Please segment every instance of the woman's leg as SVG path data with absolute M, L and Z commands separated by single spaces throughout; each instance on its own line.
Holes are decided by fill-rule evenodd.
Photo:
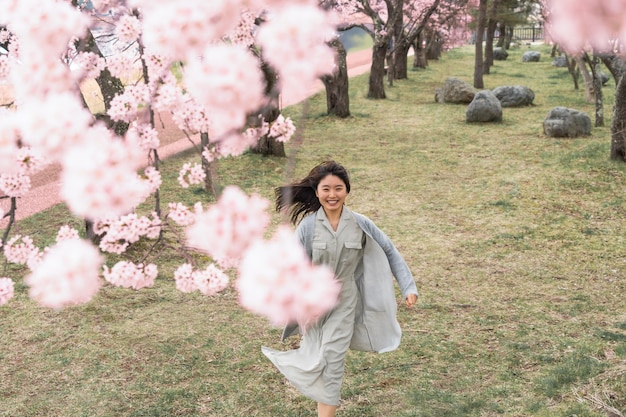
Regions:
M 318 417 L 334 417 L 337 406 L 334 406 L 318 402 Z

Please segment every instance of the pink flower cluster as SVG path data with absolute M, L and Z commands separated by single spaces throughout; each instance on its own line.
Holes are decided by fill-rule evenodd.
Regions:
M 122 15 L 118 21 L 115 29 L 115 33 L 120 41 L 125 42 L 132 42 L 136 41 L 141 33 L 141 23 L 135 16 L 127 15 Z
M 32 238 L 28 236 L 16 235 L 7 241 L 4 247 L 4 255 L 8 262 L 19 264 L 27 264 L 30 258 L 37 253 L 38 249 L 34 246 Z
M 98 125 L 83 132 L 84 141 L 79 145 L 74 146 L 66 151 L 62 160 L 63 168 L 61 179 L 61 195 L 75 214 L 91 219 L 98 219 L 121 215 L 129 212 L 145 199 L 151 192 L 149 183 L 139 177 L 136 172 L 143 159 L 143 151 L 131 141 L 123 141 L 113 137 L 109 131 L 102 126 Z
M 288 142 L 296 131 L 296 129 L 291 119 L 289 118 L 285 118 L 282 114 L 273 122 L 269 131 L 269 136 L 274 138 L 277 142 Z
M 275 325 L 298 322 L 304 329 L 332 308 L 337 302 L 341 285 L 335 280 L 333 271 L 326 266 L 312 265 L 301 245 L 287 226 L 281 226 L 270 241 L 258 241 L 251 246 L 245 255 L 238 270 L 239 276 L 235 284 L 239 292 L 240 303 L 252 312 L 265 316 Z
M 626 42 L 626 23 L 624 19 L 626 12 L 626 0 L 599 0 L 593 1 L 549 0 L 548 5 L 550 15 L 548 25 L 554 39 L 572 53 L 580 52 L 589 43 L 599 51 L 611 51 L 616 40 L 619 40 L 619 44 Z
M 85 303 L 91 300 L 101 287 L 101 280 L 99 276 L 99 272 L 103 259 L 98 250 L 89 243 L 82 240 L 70 239 L 61 242 L 50 248 L 34 271 L 24 279 L 29 288 L 29 296 L 43 306 L 57 309 L 67 306 Z
M 269 21 L 260 27 L 257 40 L 263 51 L 263 56 L 278 70 L 281 89 L 298 96 L 305 96 L 315 84 L 320 76 L 331 73 L 334 67 L 334 54 L 331 48 L 327 46 L 324 42 L 335 37 L 335 27 L 329 14 L 325 12 L 315 4 L 298 6 L 294 5 L 288 5 L 274 12 L 268 17 Z
M 259 67 L 259 62 L 247 49 L 223 44 L 211 44 L 202 50 L 202 57 L 194 57 L 187 62 L 184 75 L 185 83 L 193 93 L 194 98 L 207 112 L 211 121 L 211 132 L 219 137 L 242 127 L 245 123 L 247 114 L 258 111 L 264 103 L 264 83 Z
M 235 266 L 237 262 L 245 252 L 251 243 L 262 238 L 270 219 L 267 209 L 269 202 L 257 195 L 248 196 L 236 186 L 228 186 L 224 190 L 217 203 L 212 206 L 207 210 L 196 215 L 196 221 L 186 229 L 188 245 L 209 254 L 214 260 L 224 267 L 230 267 Z
M 175 272 L 174 277 L 176 284 L 176 288 L 182 292 L 189 293 L 198 290 L 205 295 L 212 296 L 224 290 L 229 285 L 229 280 L 227 275 L 213 264 L 211 264 L 204 270 L 194 270 L 190 264 L 182 264 Z
M 80 239 L 80 237 L 78 231 L 68 225 L 63 225 L 59 230 L 56 237 L 56 243 L 60 243 L 62 241 L 74 239 Z
M 178 181 L 182 188 L 189 188 L 190 185 L 202 184 L 206 177 L 206 173 L 204 171 L 202 166 L 197 163 L 193 164 L 189 163 L 185 163 L 179 172 Z
M 234 29 L 239 22 L 240 12 L 244 8 L 240 0 L 213 0 L 209 2 L 205 0 L 187 0 L 183 2 L 176 0 L 163 0 L 156 2 L 152 0 L 135 1 L 141 5 L 144 27 L 143 36 L 146 46 L 157 53 L 182 61 L 194 56 L 199 56 L 204 46 L 218 41 L 227 33 Z
M 103 275 L 105 280 L 113 285 L 118 287 L 131 288 L 137 290 L 148 287 L 152 287 L 158 274 L 158 270 L 156 264 L 150 264 L 144 265 L 126 261 L 121 261 L 117 263 L 110 269 L 105 264 L 103 267 Z
M 14 283 L 11 279 L 3 276 L 0 280 L 0 306 L 6 304 L 14 295 Z
M 134 212 L 116 219 L 99 220 L 94 223 L 94 232 L 99 235 L 102 235 L 99 246 L 101 250 L 105 252 L 121 254 L 132 244 L 136 242 L 142 237 L 153 239 L 158 237 L 161 231 L 161 220 L 154 212 L 151 219 L 145 216 L 138 216 Z
M 169 210 L 168 217 L 180 226 L 189 226 L 195 222 L 195 213 L 193 212 L 183 204 L 179 202 L 178 203 L 170 202 L 168 205 Z M 200 211 L 203 209 L 199 205 L 198 210 Z

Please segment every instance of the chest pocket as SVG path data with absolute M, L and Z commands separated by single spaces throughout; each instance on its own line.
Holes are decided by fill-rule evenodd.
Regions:
M 320 264 L 325 263 L 325 259 L 327 255 L 326 253 L 327 247 L 327 243 L 323 241 L 312 241 L 312 262 L 315 264 Z
M 355 265 L 362 253 L 363 245 L 361 241 L 345 241 L 341 256 L 341 263 L 350 265 L 354 263 Z

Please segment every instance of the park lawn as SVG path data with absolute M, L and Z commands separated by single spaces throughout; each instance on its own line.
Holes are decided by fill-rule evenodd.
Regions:
M 368 74 L 350 80 L 352 117 L 342 120 L 326 117 L 324 95 L 284 110 L 300 127 L 299 136 L 286 148 L 291 160 L 250 154 L 218 161 L 219 180 L 272 199 L 273 188 L 294 177 L 304 176 L 314 164 L 331 157 L 349 168 L 353 181 L 348 206 L 370 217 L 391 237 L 410 264 L 421 294 L 416 309 L 398 308 L 404 335 L 400 349 L 382 355 L 358 352 L 348 353 L 339 416 L 564 416 L 593 417 L 626 415 L 626 234 L 624 230 L 626 165 L 609 160 L 610 128 L 594 127 L 590 138 L 556 139 L 544 137 L 541 122 L 554 105 L 581 109 L 593 118 L 594 106 L 576 89 L 566 69 L 552 67 L 548 46 L 534 45 L 512 50 L 507 61 L 498 61 L 485 78 L 485 88 L 520 84 L 532 88 L 537 98 L 531 107 L 504 110 L 501 124 L 465 124 L 465 105 L 435 104 L 434 93 L 450 75 L 473 82 L 473 48 L 454 49 L 436 62 L 387 88 L 387 100 L 366 100 Z M 313 416 L 315 404 L 299 395 L 260 352 L 261 345 L 285 349 L 298 343 L 294 338 L 279 343 L 280 330 L 239 307 L 234 289 L 210 298 L 175 291 L 172 275 L 182 257 L 170 248 L 176 237 L 169 234 L 148 260 L 158 259 L 161 271 L 154 288 L 136 291 L 104 287 L 90 304 L 57 311 L 40 308 L 26 296 L 25 269 L 7 265 L 4 274 L 16 279 L 16 297 L 0 310 L 0 416 Z M 62 205 L 20 222 L 14 233 L 30 234 L 38 245 L 50 244 L 59 226 L 68 222 L 80 229 L 81 221 L 70 216 Z M 184 162 L 199 160 L 191 151 L 164 161 L 164 200 L 213 201 L 201 188 L 183 191 L 176 187 L 177 170 Z M 540 63 L 521 63 L 521 54 L 530 48 L 543 52 Z M 604 90 L 606 116 L 611 114 L 614 85 L 612 79 Z M 142 242 L 130 254 L 139 260 L 152 242 Z M 282 220 L 274 214 L 273 228 Z

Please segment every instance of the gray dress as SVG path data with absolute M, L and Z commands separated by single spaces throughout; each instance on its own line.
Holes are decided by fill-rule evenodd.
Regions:
M 360 299 L 355 279 L 355 271 L 363 255 L 364 234 L 350 210 L 343 210 L 336 233 L 332 228 L 323 210 L 321 209 L 316 213 L 317 219 L 314 234 L 312 245 L 312 260 L 314 264 L 324 264 L 330 266 L 341 284 L 340 301 L 333 309 L 304 332 L 299 350 L 278 351 L 262 346 L 263 352 L 296 388 L 305 396 L 318 402 L 331 405 L 338 405 L 339 401 L 341 384 L 344 372 L 344 360 L 354 332 L 355 313 Z

